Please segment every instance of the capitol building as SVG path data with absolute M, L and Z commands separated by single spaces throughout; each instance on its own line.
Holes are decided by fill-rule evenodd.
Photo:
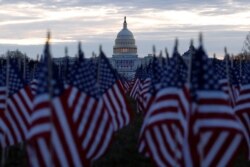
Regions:
M 113 54 L 111 59 L 110 57 L 110 61 L 113 67 L 114 68 L 122 75 L 129 78 L 133 76 L 135 73 L 136 69 L 140 66 L 148 63 L 152 57 L 152 55 L 148 55 L 147 57 L 142 58 L 138 58 L 137 48 L 135 39 L 133 33 L 128 29 L 128 25 L 126 19 L 126 17 L 124 17 L 123 27 L 117 35 L 114 46 L 113 47 Z
M 142 58 L 138 57 L 136 42 L 136 41 L 132 32 L 128 29 L 128 25 L 126 19 L 126 17 L 124 17 L 123 26 L 121 30 L 119 31 L 115 40 L 115 43 L 113 47 L 113 54 L 111 58 L 109 58 L 109 60 L 114 69 L 116 69 L 119 74 L 128 78 L 132 78 L 134 75 L 136 71 L 136 69 L 142 65 L 144 65 L 148 64 L 153 57 L 152 54 L 148 54 L 148 55 Z M 76 61 L 76 57 L 69 57 L 68 54 L 67 48 L 65 48 L 65 57 L 63 57 L 53 58 L 53 60 L 56 64 L 61 65 L 65 64 L 67 59 L 68 59 L 69 63 L 72 64 Z M 90 60 L 90 58 L 86 58 L 86 60 Z M 94 59 L 96 58 L 94 55 Z

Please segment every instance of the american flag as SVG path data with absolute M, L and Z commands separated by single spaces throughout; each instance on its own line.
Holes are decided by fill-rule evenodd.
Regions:
M 22 142 L 24 142 L 27 138 L 28 133 L 30 126 L 30 116 L 32 111 L 33 105 L 32 106 L 33 97 L 31 91 L 27 85 L 25 85 L 19 72 L 19 71 L 14 63 L 13 63 L 11 59 L 10 62 L 7 66 L 8 77 L 5 79 L 7 79 L 8 96 L 7 100 L 6 109 L 3 114 L 2 119 L 5 125 L 6 125 L 4 130 L 5 136 L 5 142 L 4 146 L 16 144 Z
M 52 64 L 49 49 L 49 44 L 47 40 L 44 52 L 44 57 L 40 65 L 40 74 L 38 80 L 38 84 L 37 95 L 34 101 L 34 111 L 32 115 L 32 124 L 31 129 L 29 135 L 29 142 L 27 148 L 28 153 L 29 157 L 30 166 L 89 166 L 89 163 L 86 159 L 86 155 L 85 151 L 81 147 L 81 143 L 77 134 L 76 127 L 72 119 L 72 113 L 68 111 L 67 101 L 68 101 L 67 91 L 63 91 L 63 85 L 58 80 L 58 69 Z
M 134 78 L 134 83 L 133 81 L 132 87 L 130 93 L 130 97 L 134 99 L 137 99 L 138 95 L 138 92 L 140 83 L 140 79 L 138 78 Z
M 179 92 L 181 87 L 184 83 L 184 81 L 181 77 L 177 63 L 177 61 L 180 57 L 174 56 L 170 61 L 168 66 L 164 69 L 164 78 L 161 78 L 161 87 L 162 88 L 158 89 L 153 102 L 145 116 L 140 136 L 139 145 L 139 151 L 149 155 L 157 166 L 179 166 L 182 153 L 181 145 L 184 139 L 184 129 L 185 125 L 182 121 L 185 119 L 182 114 L 179 110 Z
M 6 82 L 6 66 L 1 65 L 0 68 L 0 141 L 1 145 L 4 145 L 3 141 L 4 137 L 4 129 L 6 129 L 5 124 L 3 120 L 3 118 L 6 106 L 7 93 Z
M 151 79 L 152 78 L 148 77 L 147 78 L 141 81 L 139 85 L 138 93 L 137 102 L 137 108 L 138 112 L 145 113 L 145 110 L 149 97 L 151 83 Z
M 2 114 L 5 109 L 6 97 L 6 92 L 7 94 L 6 89 L 6 66 L 0 66 L 0 111 Z
M 119 84 L 118 79 L 114 70 L 110 64 L 108 60 L 102 51 L 101 52 L 99 58 L 99 66 L 97 75 L 98 79 L 97 82 L 99 83 L 100 89 L 104 102 L 105 105 L 112 119 L 113 127 L 114 125 L 114 130 L 116 131 L 127 125 L 130 121 L 131 118 L 130 111 L 127 104 L 125 94 L 123 90 L 121 85 Z
M 120 83 L 123 87 L 124 92 L 127 93 L 130 91 L 130 84 L 128 79 L 123 76 L 118 75 L 120 79 L 119 80 Z
M 223 61 L 219 60 L 213 60 L 215 67 L 218 74 L 218 76 L 219 84 L 222 90 L 227 94 L 229 99 L 228 99 L 232 107 L 234 107 L 236 102 L 236 98 L 237 98 L 234 92 L 233 82 L 234 78 L 233 77 L 234 73 L 234 69 L 232 69 L 229 65 L 229 55 L 226 55 Z
M 159 89 L 160 83 L 161 75 L 163 71 L 162 65 L 160 63 L 160 58 L 162 58 L 163 57 L 156 58 L 156 56 L 154 56 L 152 62 L 148 65 L 146 69 L 147 73 L 145 73 L 145 72 L 141 74 L 141 78 L 143 78 L 143 79 L 140 84 L 138 92 L 138 96 L 139 95 L 137 100 L 138 106 L 138 110 L 141 112 L 146 113 L 148 108 L 151 104 L 154 98 L 155 92 Z
M 133 78 L 133 83 L 131 84 L 132 86 L 130 93 L 130 97 L 134 99 L 135 100 L 137 100 L 139 95 L 140 90 L 144 80 L 148 77 L 148 74 L 147 67 L 145 67 L 139 66 L 141 67 L 137 68 L 134 79 Z
M 113 125 L 109 114 L 104 106 L 103 99 L 101 99 L 100 89 L 99 88 L 96 81 L 95 71 L 90 63 L 85 60 L 80 62 L 75 67 L 75 74 L 71 76 L 70 87 L 68 88 L 70 93 L 69 92 L 68 105 L 70 110 L 73 114 L 73 118 L 72 118 L 76 125 L 77 129 L 77 133 L 80 139 L 82 148 L 86 150 L 87 158 L 93 160 L 99 158 L 107 149 L 110 144 L 113 134 Z
M 193 102 L 189 117 L 189 145 L 186 145 L 191 152 L 186 156 L 191 156 L 185 158 L 185 164 L 192 166 L 228 166 L 232 161 L 239 150 L 243 137 L 241 127 L 228 101 L 228 97 L 220 88 L 215 70 L 210 62 L 201 45 L 194 55 L 192 59 L 191 84 L 191 93 Z
M 248 159 L 250 159 L 250 102 L 250 73 L 249 69 L 250 65 L 249 62 L 243 62 L 242 74 L 243 74 L 241 78 L 241 82 L 239 96 L 236 102 L 236 105 L 234 109 L 235 113 L 239 119 L 242 124 L 243 128 L 244 135 L 247 143 L 248 151 Z

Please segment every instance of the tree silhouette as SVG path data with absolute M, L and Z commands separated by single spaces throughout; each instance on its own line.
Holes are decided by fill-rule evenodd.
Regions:
M 250 55 L 250 31 L 247 35 L 245 40 L 243 44 L 242 52 L 243 56 L 245 56 L 249 57 Z

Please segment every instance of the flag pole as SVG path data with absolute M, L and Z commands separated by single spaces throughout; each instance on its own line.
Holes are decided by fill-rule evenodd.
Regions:
M 26 84 L 26 55 L 24 55 L 23 60 L 23 80 Z M 21 142 L 19 146 L 20 146 L 21 151 L 23 151 L 25 147 L 24 142 L 25 141 Z M 21 62 L 22 62 L 22 61 L 21 60 Z M 21 69 L 21 68 L 20 67 L 20 69 Z
M 242 76 L 242 62 L 243 56 L 241 54 L 240 59 L 240 79 Z
M 177 135 L 179 134 L 175 133 L 175 139 L 174 137 L 175 141 L 175 147 L 174 149 L 176 153 L 178 151 L 178 137 Z M 175 44 L 173 53 L 178 53 L 178 40 L 176 37 L 175 42 Z M 177 154 L 175 154 L 174 158 L 175 164 L 175 166 L 179 166 L 178 163 L 178 161 Z M 175 68 L 179 69 L 178 68 L 179 64 L 178 57 L 176 63 Z M 173 128 L 175 132 L 177 132 L 177 128 L 175 124 L 174 124 Z M 177 92 L 179 92 L 178 88 L 179 89 L 178 87 L 177 87 Z
M 188 87 L 190 87 L 191 80 L 191 76 L 192 64 L 192 60 L 193 54 L 190 54 L 189 60 L 188 63 L 188 72 L 187 79 Z M 193 46 L 193 39 L 191 39 L 190 42 L 190 46 Z
M 98 59 L 98 63 L 97 74 L 97 82 L 99 85 L 100 75 L 100 69 L 101 61 L 100 63 L 101 60 L 99 55 Z M 102 47 L 100 44 L 99 48 L 100 56 L 102 52 Z
M 26 79 L 26 55 L 24 55 L 23 64 L 23 78 L 25 82 Z
M 166 64 L 169 65 L 169 56 L 167 48 L 165 48 L 166 60 Z
M 48 83 L 49 103 L 50 119 L 51 128 L 50 135 L 50 163 L 52 167 L 53 165 L 53 145 L 52 140 L 53 142 L 53 136 L 52 134 L 54 126 L 53 123 L 52 105 L 52 98 L 53 88 L 51 84 L 52 78 L 52 61 L 49 49 L 50 40 L 51 34 L 50 36 L 50 31 L 48 31 L 46 45 L 47 48 L 44 49 L 48 49 L 47 52 L 48 52 L 47 55 L 48 53 L 48 58 L 46 64 L 47 62 L 48 74 Z
M 225 54 L 226 68 L 226 75 L 227 83 L 228 91 L 231 97 L 233 96 L 231 96 L 233 93 L 230 86 L 230 82 L 229 67 L 229 54 L 227 53 L 227 49 L 225 46 L 224 50 Z M 235 105 L 234 102 L 234 100 L 233 102 L 231 98 L 230 100 L 230 104 L 234 106 Z

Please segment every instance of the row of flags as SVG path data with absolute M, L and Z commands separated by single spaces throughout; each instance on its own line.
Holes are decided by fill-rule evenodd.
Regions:
M 139 152 L 152 160 L 156 166 L 230 166 L 244 145 L 248 150 L 248 160 L 250 157 L 250 102 L 250 74 L 249 67 L 250 63 L 246 60 L 232 60 L 225 50 L 225 59 L 223 60 L 208 57 L 204 50 L 202 42 L 202 37 L 200 37 L 200 46 L 196 49 L 191 42 L 192 54 L 189 55 L 189 59 L 184 60 L 177 50 L 178 42 L 175 45 L 173 56 L 164 58 L 155 56 L 148 66 L 141 67 L 137 69 L 134 80 L 131 85 L 130 96 L 136 100 L 138 111 L 143 113 L 144 118 L 139 138 Z
M 10 145 L 24 144 L 30 166 L 89 166 L 106 152 L 111 143 L 114 133 L 130 123 L 131 119 L 131 112 L 126 99 L 126 93 L 137 102 L 137 111 L 143 114 L 143 121 L 138 141 L 138 151 L 153 161 L 156 166 L 230 166 L 243 145 L 248 147 L 248 158 L 250 158 L 250 79 L 249 62 L 245 60 L 232 60 L 226 52 L 224 60 L 208 57 L 203 48 L 202 39 L 200 39 L 200 46 L 196 49 L 191 42 L 190 50 L 192 49 L 189 59 L 185 60 L 178 52 L 178 41 L 176 41 L 172 57 L 154 56 L 150 63 L 137 69 L 133 80 L 128 80 L 124 77 L 119 75 L 111 66 L 107 58 L 101 50 L 98 58 L 86 60 L 79 44 L 78 55 L 78 60 L 71 64 L 67 56 L 64 65 L 56 65 L 53 61 L 50 51 L 49 34 L 41 60 L 35 63 L 24 59 L 23 64 L 12 58 L 0 59 L 0 139 L 1 147 L 5 152 Z M 4 165 L 4 155 L 1 163 Z
M 114 133 L 130 123 L 131 117 L 130 110 L 125 99 L 125 91 L 121 78 L 111 66 L 107 58 L 101 50 L 97 63 L 85 60 L 79 45 L 79 59 L 72 65 L 66 62 L 65 68 L 61 68 L 53 62 L 50 52 L 49 35 L 45 46 L 43 55 L 40 60 L 32 70 L 26 70 L 24 64 L 22 69 L 18 68 L 15 62 L 15 59 L 7 58 L 6 61 L 1 63 L 0 72 L 0 137 L 1 147 L 5 152 L 9 146 L 24 143 L 25 148 L 30 166 L 63 166 L 67 167 L 76 166 L 90 166 L 93 162 L 104 154 L 111 143 Z M 32 79 L 27 82 L 27 76 L 32 73 Z M 2 161 L 4 164 L 4 155 Z

